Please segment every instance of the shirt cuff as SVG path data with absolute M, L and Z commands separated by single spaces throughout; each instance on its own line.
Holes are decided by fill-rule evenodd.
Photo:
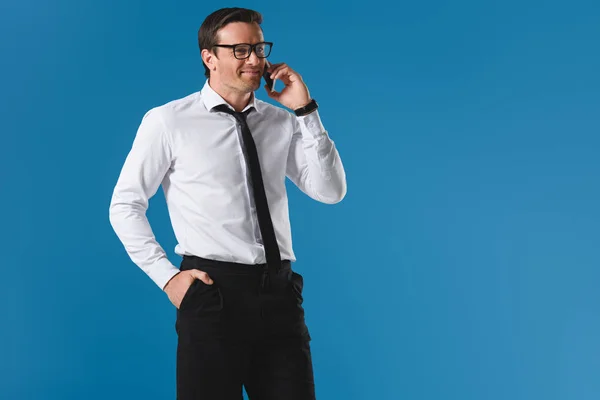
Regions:
M 306 115 L 296 117 L 300 124 L 302 134 L 305 136 L 316 138 L 326 135 L 326 132 L 321 120 L 318 109 Z
M 148 273 L 149 277 L 163 290 L 166 285 L 170 280 L 175 275 L 181 271 L 176 267 L 166 258 L 162 258 L 149 268 Z

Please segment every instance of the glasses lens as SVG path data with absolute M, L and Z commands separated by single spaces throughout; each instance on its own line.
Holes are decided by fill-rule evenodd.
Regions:
M 234 56 L 239 59 L 242 59 L 247 58 L 250 52 L 251 47 L 249 45 L 243 44 L 241 45 L 237 45 L 234 50 Z
M 265 43 L 261 43 L 256 46 L 256 52 L 257 56 L 263 58 L 267 57 L 270 53 L 271 47 L 269 44 Z

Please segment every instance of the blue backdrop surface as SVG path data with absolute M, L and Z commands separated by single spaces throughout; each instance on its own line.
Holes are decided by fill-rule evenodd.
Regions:
M 265 37 L 275 43 L 270 60 L 287 63 L 301 74 L 321 107 L 322 119 L 339 150 L 348 176 L 348 197 L 335 206 L 316 203 L 290 184 L 289 191 L 297 270 L 305 277 L 305 308 L 311 334 L 318 399 L 439 400 L 593 400 L 600 398 L 600 227 L 600 75 L 600 3 L 593 1 L 458 1 L 402 2 L 290 3 L 267 0 L 235 4 L 263 12 Z M 205 82 L 195 34 L 206 14 L 232 4 L 191 1 L 12 1 L 4 2 L 0 14 L 1 210 L 2 289 L 0 293 L 0 398 L 11 400 L 173 399 L 175 386 L 175 311 L 165 295 L 129 259 L 108 223 L 108 207 L 112 190 L 143 114 L 150 108 L 199 90 Z M 149 217 L 158 239 L 176 265 L 175 242 L 161 191 L 151 202 Z M 257 96 L 272 103 L 261 89 Z

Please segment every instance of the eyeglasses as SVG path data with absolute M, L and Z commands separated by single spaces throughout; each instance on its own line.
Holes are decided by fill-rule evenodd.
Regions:
M 267 58 L 270 54 L 273 43 L 271 42 L 261 42 L 253 45 L 251 44 L 244 43 L 232 45 L 219 44 L 213 45 L 216 47 L 220 47 L 229 48 L 233 49 L 233 53 L 235 58 L 241 60 L 249 58 L 253 50 L 258 58 Z

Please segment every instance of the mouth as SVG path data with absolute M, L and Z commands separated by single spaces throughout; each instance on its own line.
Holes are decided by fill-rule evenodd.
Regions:
M 261 75 L 260 71 L 256 70 L 252 70 L 250 71 L 242 71 L 241 73 L 245 75 L 252 76 L 261 76 Z

